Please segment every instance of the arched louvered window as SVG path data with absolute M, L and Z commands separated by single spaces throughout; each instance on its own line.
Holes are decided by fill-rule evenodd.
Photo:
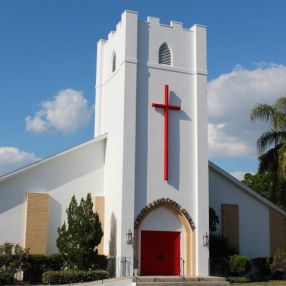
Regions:
M 116 54 L 114 51 L 112 58 L 112 71 L 113 73 L 116 69 Z
M 172 64 L 172 60 L 171 51 L 167 43 L 165 42 L 160 46 L 159 51 L 159 64 L 163 64 L 170 65 Z

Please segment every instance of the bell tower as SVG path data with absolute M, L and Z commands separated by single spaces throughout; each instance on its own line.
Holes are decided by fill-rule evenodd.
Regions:
M 178 231 L 181 241 L 177 241 L 178 255 L 186 262 L 185 271 L 188 275 L 208 275 L 208 247 L 203 245 L 203 236 L 209 231 L 208 220 L 209 197 L 208 190 L 207 103 L 206 27 L 197 24 L 189 28 L 184 28 L 182 23 L 173 21 L 169 25 L 161 24 L 158 18 L 148 17 L 146 21 L 139 20 L 137 12 L 125 11 L 116 27 L 116 31 L 109 33 L 108 40 L 98 41 L 97 60 L 95 137 L 107 132 L 107 138 L 104 188 L 106 200 L 106 214 L 105 221 L 110 221 L 112 217 L 116 219 L 116 256 L 137 257 L 140 269 L 144 269 L 141 254 L 144 236 L 151 238 L 145 231 L 164 232 Z M 108 246 L 110 241 L 111 228 L 107 225 L 104 231 L 105 253 L 109 254 Z M 127 244 L 124 238 L 129 229 L 133 233 L 134 239 L 133 247 Z M 143 245 L 148 249 L 147 239 Z M 189 228 L 183 224 L 192 224 Z M 156 205 L 156 211 L 152 206 Z M 179 216 L 185 216 L 184 220 Z

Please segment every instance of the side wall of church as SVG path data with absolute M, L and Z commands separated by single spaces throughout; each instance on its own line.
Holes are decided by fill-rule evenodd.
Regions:
M 217 232 L 222 233 L 222 216 L 225 211 L 226 207 L 238 209 L 238 220 L 227 219 L 233 222 L 238 221 L 238 232 L 239 242 L 237 243 L 239 246 L 239 253 L 251 257 L 270 257 L 270 236 L 269 229 L 270 231 L 269 218 L 269 207 L 253 196 L 248 193 L 226 177 L 219 173 L 210 166 L 209 171 L 210 197 L 210 205 L 216 212 L 220 219 Z M 234 235 L 233 230 L 229 227 L 227 231 Z M 233 226 L 234 229 L 237 226 Z
M 27 203 L 27 193 L 43 193 L 48 194 L 48 228 L 47 253 L 52 253 L 57 252 L 56 243 L 57 235 L 57 228 L 62 225 L 66 217 L 66 210 L 70 202 L 72 196 L 75 194 L 78 201 L 82 197 L 86 197 L 87 193 L 91 193 L 93 197 L 103 195 L 104 158 L 105 150 L 105 140 L 98 142 L 89 142 L 77 147 L 73 150 L 61 153 L 48 159 L 41 163 L 17 174 L 0 182 L 0 190 L 1 194 L 0 207 L 0 223 L 1 227 L 0 236 L 0 244 L 6 241 L 16 243 L 25 246 L 26 221 Z

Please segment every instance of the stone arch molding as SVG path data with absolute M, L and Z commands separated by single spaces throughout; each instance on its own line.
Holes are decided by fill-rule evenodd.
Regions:
M 161 198 L 150 203 L 140 211 L 136 218 L 134 222 L 134 256 L 138 258 L 140 251 L 139 247 L 140 231 L 140 227 L 145 218 L 157 208 L 164 207 L 170 209 L 178 218 L 182 225 L 182 233 L 184 237 L 184 247 L 183 256 L 185 261 L 184 266 L 184 273 L 189 276 L 195 275 L 195 271 L 196 267 L 195 262 L 195 225 L 192 218 L 188 212 L 181 205 L 174 201 L 168 198 Z M 140 274 L 141 263 L 139 258 L 139 266 L 138 270 Z
M 184 210 L 184 208 L 181 205 L 174 201 L 168 198 L 161 198 L 150 203 L 144 208 L 141 211 L 137 216 L 135 220 L 134 225 L 135 229 L 139 229 L 138 228 L 141 222 L 148 213 L 152 210 L 161 206 L 166 206 L 166 205 L 176 209 L 177 210 L 183 214 L 187 220 L 192 230 L 196 230 L 194 229 L 196 228 L 192 218 L 185 208 Z

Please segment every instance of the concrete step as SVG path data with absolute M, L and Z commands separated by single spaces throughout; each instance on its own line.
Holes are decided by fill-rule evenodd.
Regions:
M 150 276 L 140 276 L 133 279 L 137 286 L 229 286 L 230 284 L 226 280 L 224 277 L 194 277 L 162 276 L 152 277 Z

